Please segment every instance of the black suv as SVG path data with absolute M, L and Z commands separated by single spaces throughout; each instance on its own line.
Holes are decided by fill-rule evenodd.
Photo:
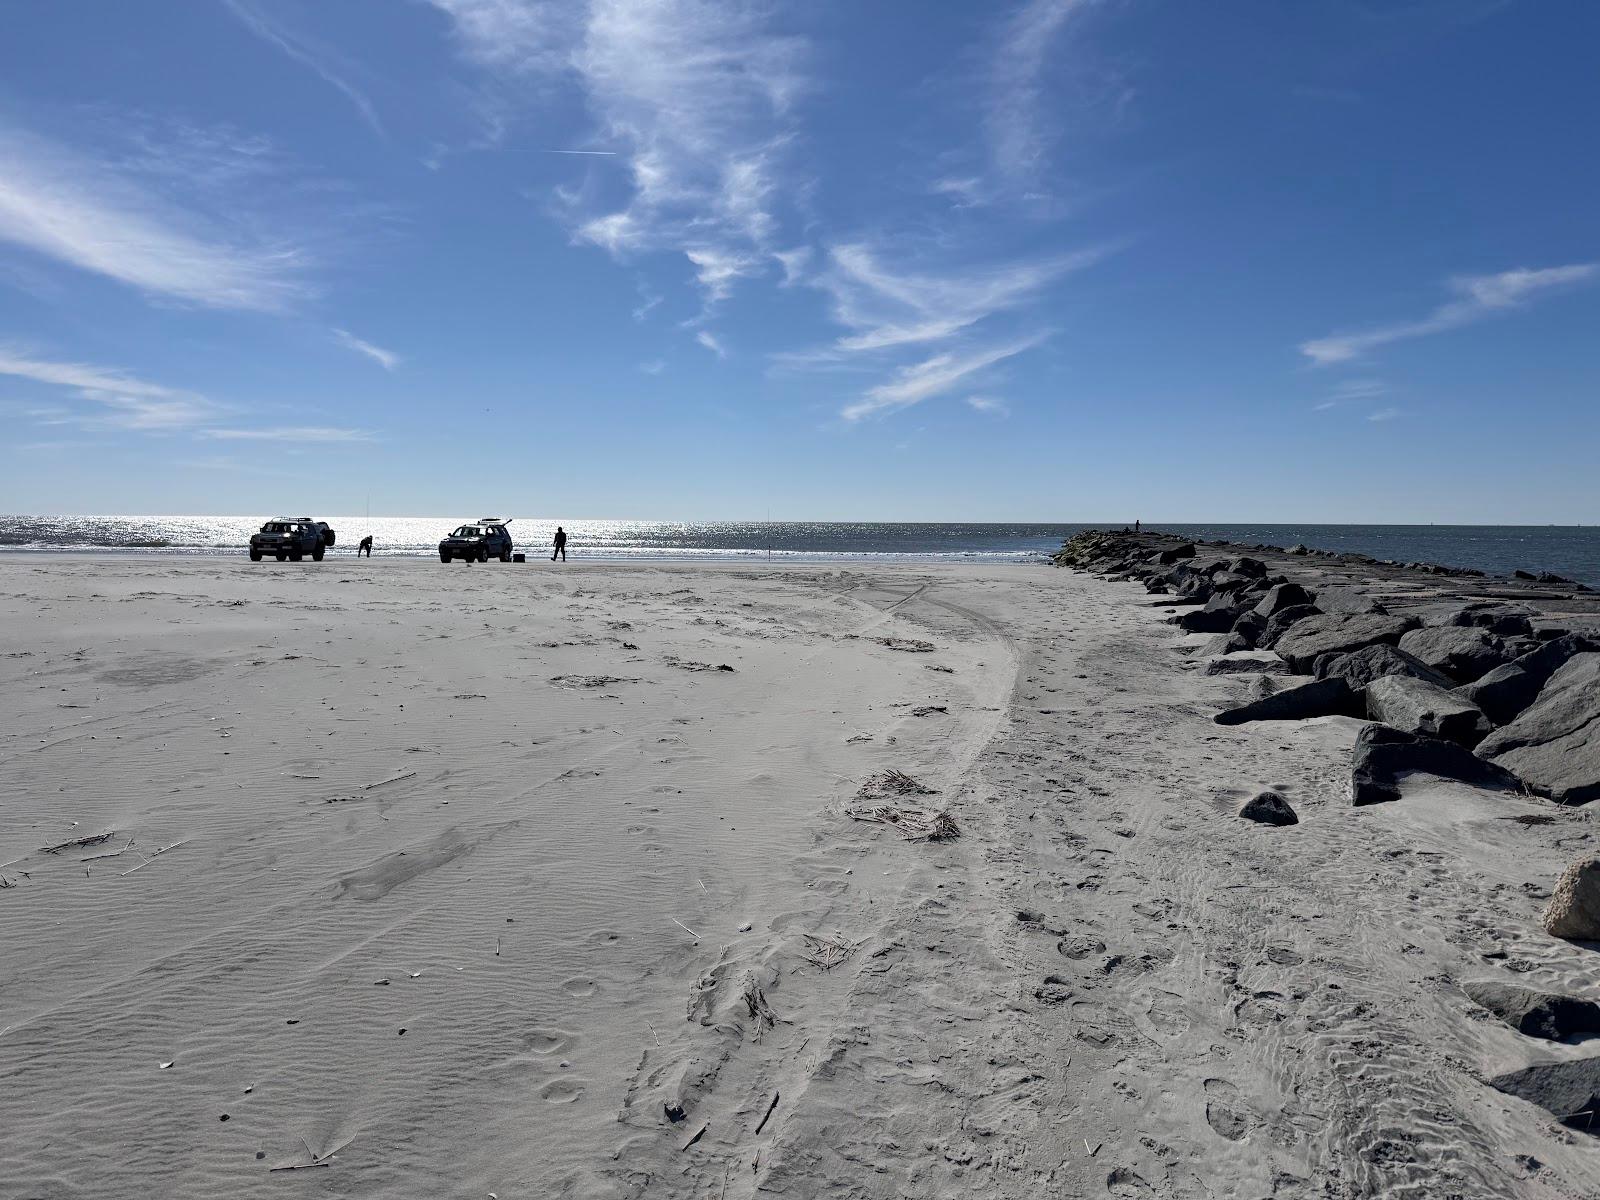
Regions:
M 308 554 L 316 561 L 322 561 L 326 549 L 335 545 L 336 533 L 324 522 L 312 520 L 308 517 L 289 518 L 281 517 L 266 522 L 258 533 L 251 535 L 249 550 L 250 561 L 260 561 L 266 555 L 273 555 L 279 562 L 287 558 L 293 561 L 299 561 Z
M 493 555 L 503 562 L 511 562 L 514 544 L 507 528 L 508 520 L 485 518 L 474 524 L 461 526 L 439 543 L 440 561 L 447 563 L 456 558 L 468 563 L 487 561 Z

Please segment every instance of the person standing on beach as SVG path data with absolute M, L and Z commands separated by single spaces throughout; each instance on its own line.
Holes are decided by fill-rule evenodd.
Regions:
M 358 546 L 358 557 L 365 553 L 366 557 L 370 558 L 373 544 L 373 539 L 371 535 L 367 535 L 362 539 Z
M 567 536 L 562 527 L 558 526 L 554 538 L 554 551 L 551 557 L 552 562 L 556 561 L 558 555 L 564 563 L 567 559 L 565 546 L 566 547 Z

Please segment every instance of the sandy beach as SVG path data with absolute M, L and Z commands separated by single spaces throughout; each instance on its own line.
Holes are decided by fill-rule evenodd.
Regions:
M 453 565 L 401 559 L 253 565 L 238 559 L 15 555 L 0 566 L 0 1196 L 988 1197 L 1580 1197 L 1600 1194 L 1596 1143 L 1483 1081 L 1529 1061 L 1524 1039 L 1465 1000 L 1458 983 L 1510 967 L 1524 983 L 1582 989 L 1594 952 L 1546 936 L 1538 915 L 1554 878 L 1593 833 L 1585 808 L 1530 827 L 1503 819 L 1549 805 L 1442 781 L 1417 782 L 1397 805 L 1349 806 L 1350 717 L 1218 727 L 1211 718 L 1247 685 L 1203 672 L 1161 596 L 1048 566 Z M 1292 800 L 1301 824 L 1272 830 L 1234 816 L 1243 798 L 1269 786 Z

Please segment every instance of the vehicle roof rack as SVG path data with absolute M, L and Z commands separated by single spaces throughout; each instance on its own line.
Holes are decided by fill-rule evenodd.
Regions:
M 509 524 L 514 518 L 483 517 L 478 519 L 477 524 L 491 524 L 502 525 Z

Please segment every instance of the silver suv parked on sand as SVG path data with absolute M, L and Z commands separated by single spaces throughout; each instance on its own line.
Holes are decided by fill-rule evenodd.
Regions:
M 492 555 L 502 562 L 512 562 L 513 541 L 506 527 L 510 519 L 484 518 L 476 523 L 459 527 L 439 543 L 440 561 L 447 563 L 456 558 L 467 563 L 486 562 Z
M 249 550 L 250 561 L 260 561 L 266 555 L 272 555 L 279 561 L 300 561 L 308 554 L 315 561 L 322 561 L 326 549 L 335 545 L 336 533 L 325 522 L 314 521 L 308 517 L 279 517 L 266 522 L 258 533 L 251 535 Z

